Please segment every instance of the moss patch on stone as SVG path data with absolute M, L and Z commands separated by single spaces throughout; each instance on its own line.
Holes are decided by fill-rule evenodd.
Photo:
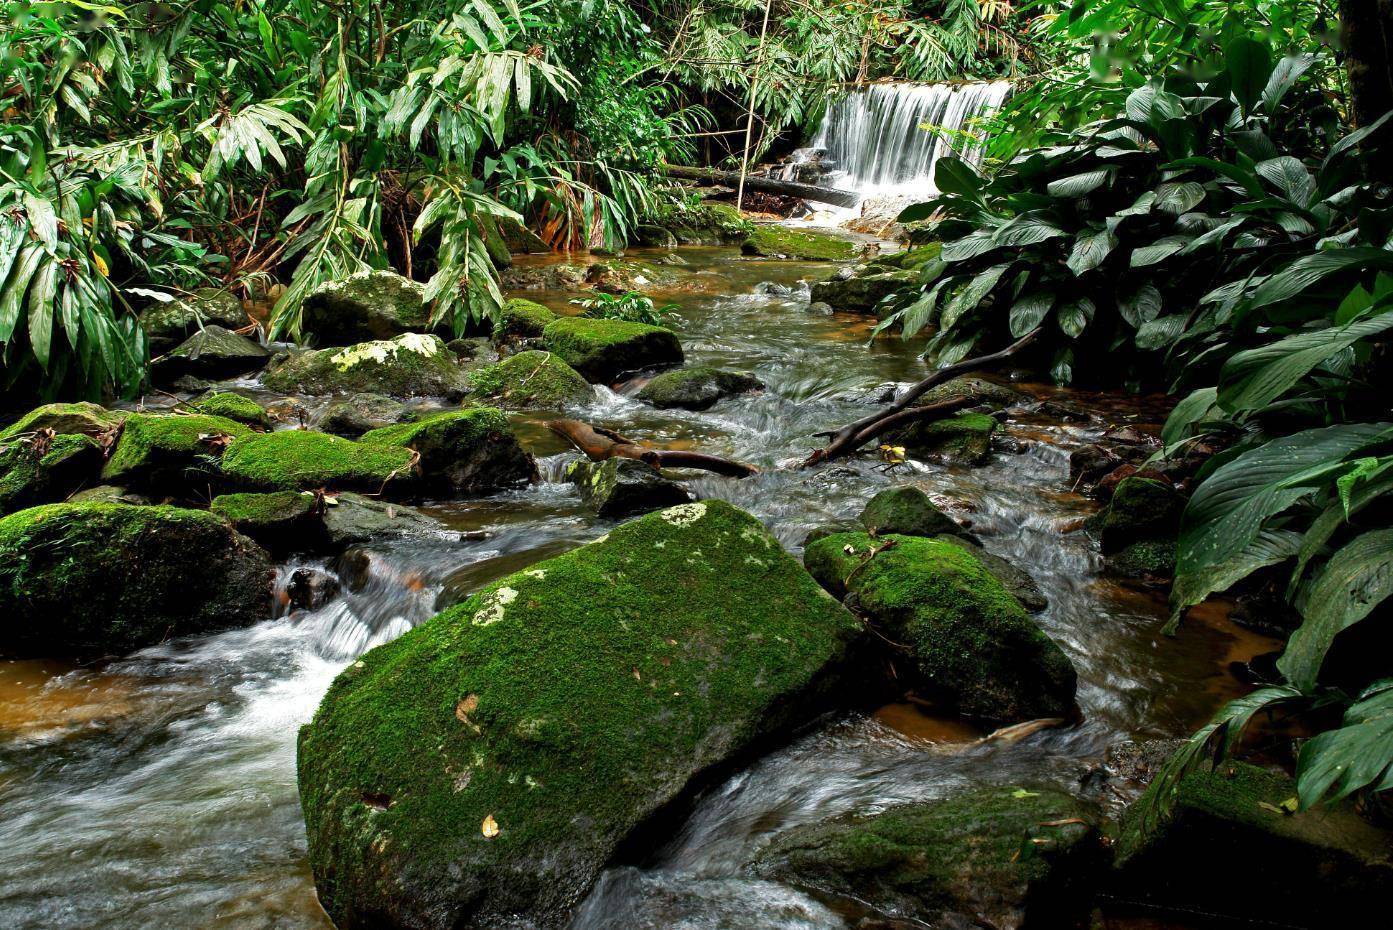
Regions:
M 639 244 L 647 246 L 696 245 L 718 245 L 739 243 L 748 236 L 753 226 L 734 205 L 712 201 L 704 201 L 696 204 L 676 203 L 666 205 L 648 217 L 638 231 Z
M 177 491 L 199 482 L 206 482 L 217 473 L 222 440 L 227 437 L 235 439 L 253 434 L 246 425 L 226 418 L 201 414 L 131 414 L 126 420 L 115 448 L 102 471 L 102 478 L 109 482 L 160 490 Z
M 221 417 L 255 427 L 269 428 L 270 422 L 266 410 L 247 397 L 233 392 L 219 392 L 202 397 L 190 402 L 189 407 L 198 413 Z
M 642 461 L 624 458 L 611 458 L 602 462 L 578 461 L 571 464 L 566 473 L 568 479 L 577 486 L 583 500 L 602 518 L 619 519 L 691 501 L 691 494 L 679 484 L 664 477 L 655 469 Z
M 966 715 L 999 723 L 1068 715 L 1073 706 L 1077 675 L 1067 656 L 1030 618 L 1018 601 L 966 550 L 938 540 L 904 536 L 873 538 L 859 532 L 821 538 L 807 547 L 804 560 L 809 572 L 834 595 L 853 595 L 856 609 L 873 621 L 891 641 L 908 645 L 922 686 Z
M 493 407 L 475 407 L 469 409 L 436 413 L 412 422 L 385 427 L 365 433 L 360 440 L 363 444 L 397 447 L 413 451 L 419 455 L 418 470 L 423 492 L 439 494 L 478 494 L 527 484 L 536 478 L 535 461 L 521 446 L 512 432 L 506 414 Z
M 238 297 L 225 290 L 217 288 L 202 288 L 183 298 L 172 301 L 153 303 L 139 313 L 139 324 L 146 333 L 153 350 L 157 353 L 176 345 L 206 325 L 216 325 L 230 329 L 239 329 L 249 321 Z
M 211 513 L 168 507 L 97 503 L 64 503 L 31 508 L 0 518 L 0 652 L 13 656 L 84 656 L 124 653 L 171 637 L 249 624 L 270 616 L 274 568 L 264 552 Z
M 473 395 L 512 409 L 537 408 L 562 408 L 586 403 L 594 399 L 594 388 L 576 371 L 553 352 L 530 350 L 513 355 L 495 364 L 472 371 L 469 376 Z
M 320 488 L 376 492 L 412 482 L 414 456 L 410 450 L 392 445 L 368 444 L 310 431 L 290 430 L 250 436 L 233 442 L 224 455 L 221 463 L 225 476 L 236 485 L 261 490 L 314 490 Z
M 362 343 L 346 347 L 301 352 L 287 356 L 267 370 L 262 383 L 271 390 L 287 393 L 331 394 L 378 393 L 399 397 L 428 396 L 461 397 L 467 388 L 467 382 L 453 355 L 437 336 L 408 333 L 392 339 Z
M 56 435 L 47 447 L 19 438 L 0 443 L 0 515 L 42 504 L 61 500 L 96 477 L 101 468 L 102 454 L 99 445 L 89 437 L 78 434 Z
M 209 506 L 210 511 L 226 520 L 239 532 L 251 538 L 272 551 L 283 552 L 303 548 L 304 538 L 303 530 L 311 524 L 316 505 L 315 494 L 298 491 L 279 491 L 266 493 L 236 493 L 220 495 L 212 500 Z
M 721 501 L 681 505 L 619 526 L 603 539 L 504 578 L 393 642 L 372 651 L 338 677 L 299 743 L 299 782 L 319 900 L 342 927 L 384 913 L 400 926 L 498 926 L 521 920 L 556 927 L 594 881 L 621 841 L 658 809 L 690 790 L 704 773 L 817 711 L 861 625 L 821 591 L 758 521 Z
M 867 532 L 877 536 L 894 534 L 926 537 L 959 533 L 961 529 L 954 520 L 937 507 L 922 489 L 912 486 L 903 486 L 882 491 L 873 496 L 860 515 L 860 519 Z
M 864 247 L 859 241 L 835 233 L 797 229 L 775 224 L 756 224 L 742 244 L 742 252 L 747 255 L 769 257 L 776 257 L 814 261 L 850 261 L 862 254 Z
M 890 435 L 886 441 L 895 445 L 902 445 L 913 455 L 931 457 L 952 465 L 970 466 L 984 464 L 990 459 L 992 436 L 1000 426 L 995 419 L 985 414 L 975 413 L 959 413 L 952 416 L 926 422 L 914 423 Z
M 303 305 L 302 328 L 318 345 L 345 346 L 369 340 L 390 340 L 404 333 L 428 331 L 430 311 L 425 299 L 425 286 L 390 271 L 372 270 L 354 274 L 344 279 L 324 284 L 308 295 Z
M 654 376 L 636 395 L 637 399 L 660 409 L 679 408 L 693 410 L 706 410 L 722 398 L 764 389 L 763 383 L 753 376 L 723 369 L 702 366 L 667 372 Z
M 635 322 L 577 317 L 562 317 L 548 325 L 543 332 L 543 346 L 554 353 L 591 382 L 609 382 L 617 379 L 621 374 L 648 368 L 667 367 L 681 364 L 684 359 L 682 347 L 676 335 L 667 329 Z
M 51 428 L 57 434 L 71 434 L 78 433 L 94 435 L 121 424 L 128 415 L 123 411 L 111 411 L 90 402 L 49 403 L 30 411 L 16 421 L 0 431 L 0 443 L 23 434 Z
M 510 298 L 503 306 L 493 329 L 493 339 L 499 341 L 540 337 L 545 327 L 556 319 L 557 315 L 544 305 L 521 298 Z

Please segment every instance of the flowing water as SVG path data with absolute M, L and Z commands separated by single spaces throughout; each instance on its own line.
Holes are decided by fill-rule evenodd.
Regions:
M 686 279 L 704 287 L 665 295 L 680 304 L 680 332 L 690 360 L 753 371 L 769 385 L 765 394 L 724 401 L 708 412 L 656 411 L 606 389 L 582 417 L 664 446 L 686 446 L 755 462 L 765 472 L 745 482 L 708 476 L 692 483 L 700 495 L 728 500 L 758 515 L 791 550 L 819 523 L 854 516 L 876 489 L 918 483 L 971 525 L 988 548 L 1033 573 L 1051 604 L 1039 620 L 1078 666 L 1083 723 L 1012 742 L 977 742 L 972 728 L 901 705 L 833 720 L 707 792 L 677 834 L 646 861 L 610 868 L 575 917 L 579 928 L 838 928 L 853 920 L 789 888 L 744 878 L 741 865 L 773 832 L 849 810 L 868 810 L 982 783 L 1073 785 L 1112 741 L 1185 733 L 1240 687 L 1225 667 L 1268 647 L 1211 613 L 1174 641 L 1158 636 L 1164 607 L 1156 598 L 1103 579 L 1099 557 L 1076 523 L 1093 508 L 1068 488 L 1068 450 L 1102 432 L 1104 420 L 1067 425 L 1020 408 L 1008 423 L 1013 448 L 973 471 L 909 465 L 888 470 L 870 456 L 808 472 L 789 468 L 806 456 L 814 432 L 861 416 L 888 385 L 922 378 L 923 364 L 898 339 L 865 346 L 869 320 L 809 311 L 805 284 L 831 267 L 741 259 L 732 249 L 684 249 Z M 539 425 L 544 416 L 520 415 L 516 422 L 550 480 L 525 490 L 426 508 L 457 530 L 483 530 L 483 538 L 425 538 L 370 546 L 339 597 L 321 609 L 275 617 L 251 628 L 169 643 L 93 669 L 34 662 L 0 663 L 0 924 L 7 928 L 326 928 L 308 871 L 294 772 L 294 738 L 336 673 L 351 660 L 495 578 L 599 536 L 608 526 L 585 513 L 571 487 L 554 481 L 572 455 Z M 1034 395 L 1097 411 L 1108 422 L 1154 423 L 1159 413 L 1145 405 L 1029 387 Z M 541 295 L 563 309 L 567 294 Z

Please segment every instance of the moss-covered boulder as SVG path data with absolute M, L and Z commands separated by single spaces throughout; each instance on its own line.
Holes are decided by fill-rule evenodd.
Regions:
M 506 415 L 496 408 L 476 407 L 463 410 L 436 413 L 411 422 L 369 431 L 360 438 L 363 444 L 382 445 L 410 450 L 419 456 L 417 470 L 422 493 L 447 496 L 479 494 L 525 485 L 537 478 L 536 462 L 522 447 L 510 427 Z
M 879 255 L 869 261 L 868 266 L 874 269 L 916 270 L 941 256 L 941 243 L 933 242 L 919 246 Z
M 641 388 L 636 398 L 660 409 L 678 408 L 692 410 L 706 410 L 725 397 L 762 390 L 765 384 L 752 375 L 718 368 L 701 366 L 676 370 L 657 375 Z
M 493 328 L 493 337 L 496 342 L 540 337 L 546 326 L 557 319 L 557 315 L 544 305 L 521 298 L 510 298 L 503 306 Z
M 209 325 L 196 332 L 168 353 L 155 361 L 152 366 L 152 376 L 164 383 L 185 377 L 215 380 L 245 375 L 266 365 L 271 355 L 265 348 L 245 336 L 216 325 Z
M 860 519 L 867 532 L 873 535 L 898 535 L 932 537 L 942 534 L 955 534 L 962 531 L 956 522 L 939 508 L 921 488 L 907 485 L 882 491 L 873 496 L 861 513 Z
M 425 286 L 390 271 L 374 270 L 356 273 L 344 279 L 322 285 L 307 296 L 303 304 L 302 331 L 317 344 L 323 346 L 346 346 L 374 340 L 389 340 L 406 333 L 429 331 L 430 309 L 425 297 Z
M 594 399 L 595 389 L 574 369 L 553 352 L 530 350 L 510 356 L 495 364 L 473 370 L 470 375 L 473 397 L 491 402 L 510 409 L 542 408 L 559 409 L 588 403 Z
M 201 414 L 150 414 L 136 413 L 127 417 L 116 445 L 101 473 L 104 481 L 164 493 L 178 494 L 187 488 L 207 484 L 217 479 L 219 458 L 228 442 L 254 433 L 246 425 L 226 418 Z
M 395 493 L 413 486 L 415 456 L 410 450 L 395 445 L 367 444 L 313 431 L 289 430 L 263 434 L 254 434 L 231 443 L 221 460 L 222 472 L 230 483 L 251 490 L 354 490 L 375 493 Z
M 874 312 L 882 299 L 910 285 L 915 279 L 910 273 L 901 271 L 881 271 L 877 273 L 866 273 L 847 276 L 835 276 L 829 279 L 813 283 L 810 290 L 810 300 L 825 302 L 837 311 L 868 314 Z
M 695 203 L 679 202 L 665 205 L 647 218 L 647 222 L 636 229 L 637 244 L 646 246 L 669 247 L 676 245 L 728 245 L 741 243 L 748 236 L 753 226 L 733 204 L 710 201 Z
M 988 405 L 998 410 L 1019 403 L 1026 399 L 1025 395 L 1016 389 L 974 376 L 962 376 L 933 387 L 921 396 L 918 403 L 927 404 L 948 400 L 955 397 L 967 397 L 977 404 Z
M 959 534 L 943 534 L 933 538 L 963 549 L 969 553 L 1010 592 L 1029 613 L 1040 613 L 1048 607 L 1048 601 L 1036 580 L 1027 572 L 1011 561 L 991 553 L 967 536 Z
M 370 652 L 337 679 L 299 741 L 299 782 L 319 900 L 339 927 L 479 928 L 509 926 L 560 927 L 624 840 L 656 814 L 724 772 L 724 766 L 756 746 L 763 749 L 831 701 L 860 623 L 821 591 L 757 520 L 725 503 L 685 504 L 623 524 L 596 542 L 504 578 L 396 640 Z
M 48 439 L 44 437 L 18 438 L 0 442 L 0 515 L 38 505 L 62 500 L 85 484 L 90 484 L 101 470 L 103 457 L 100 445 L 88 436 L 77 434 L 61 434 Z
M 1369 925 L 1371 916 L 1386 911 L 1388 889 L 1393 886 L 1393 835 L 1366 822 L 1346 804 L 1291 813 L 1297 789 L 1291 778 L 1243 763 L 1227 762 L 1215 770 L 1204 768 L 1185 775 L 1175 786 L 1166 807 L 1157 807 L 1159 787 L 1155 782 L 1127 811 L 1117 846 L 1117 885 L 1127 898 L 1163 907 L 1202 912 L 1244 923 L 1258 922 L 1289 927 L 1325 928 Z
M 219 495 L 212 500 L 209 506 L 210 511 L 226 520 L 240 533 L 252 539 L 272 552 L 281 553 L 311 548 L 305 537 L 315 530 L 317 503 L 314 493 L 299 491 L 279 491 L 264 493 L 248 492 Z
M 231 330 L 239 329 L 249 322 L 240 300 L 228 291 L 216 288 L 203 288 L 177 300 L 152 304 L 140 312 L 138 320 L 147 337 L 153 354 L 160 354 L 176 346 L 205 326 L 215 325 Z
M 415 414 L 403 403 L 386 395 L 370 393 L 357 393 L 328 404 L 313 423 L 320 431 L 350 438 L 355 438 L 371 430 L 411 421 Z
M 606 383 L 618 380 L 621 375 L 646 369 L 680 365 L 684 359 L 682 347 L 675 334 L 666 328 L 625 321 L 576 317 L 563 317 L 547 325 L 543 334 L 543 347 L 554 353 L 592 383 Z
M 991 457 L 991 440 L 999 425 L 993 417 L 978 413 L 959 413 L 952 416 L 930 421 L 913 423 L 888 435 L 885 440 L 889 444 L 902 446 L 913 456 L 931 458 L 949 465 L 970 466 L 985 464 Z
M 693 495 L 680 485 L 666 478 L 657 470 L 642 461 L 624 458 L 612 458 L 601 462 L 579 461 L 571 464 L 566 471 L 567 479 L 575 484 L 584 502 L 602 518 L 618 519 L 689 502 Z
M 922 689 L 963 714 L 996 724 L 1071 714 L 1077 675 L 1067 656 L 1030 618 L 1019 602 L 969 552 L 948 542 L 905 536 L 872 537 L 854 532 L 819 539 L 805 549 L 804 561 L 811 574 L 835 596 L 846 596 L 847 603 L 874 623 L 889 640 L 908 646 Z
M 851 261 L 861 255 L 865 249 L 863 243 L 841 234 L 822 230 L 797 229 L 775 224 L 758 224 L 753 227 L 741 247 L 744 254 L 754 256 L 820 261 Z
M 126 412 L 109 410 L 89 402 L 46 404 L 30 411 L 0 431 L 0 443 L 23 435 L 35 433 L 45 430 L 52 430 L 57 434 L 83 434 L 95 436 L 120 425 L 126 419 Z
M 250 624 L 270 617 L 275 570 L 265 552 L 211 513 L 169 507 L 95 503 L 64 503 L 31 508 L 0 518 L 0 654 L 15 656 L 84 656 L 123 654 L 173 637 Z
M 269 389 L 285 393 L 332 394 L 378 393 L 396 397 L 435 396 L 457 399 L 467 391 L 467 380 L 455 357 L 437 336 L 409 333 L 391 339 L 363 343 L 343 348 L 332 348 L 288 354 L 278 359 L 263 375 L 263 384 Z
M 870 907 L 884 917 L 927 927 L 971 926 L 1068 928 L 1083 925 L 1107 860 L 1092 807 L 1054 788 L 988 787 L 941 799 L 899 806 L 872 815 L 853 814 L 795 828 L 777 836 L 751 863 L 758 876 L 787 883 L 818 895 Z
M 136 505 L 142 505 L 151 503 L 148 497 L 138 493 L 115 485 L 100 484 L 79 491 L 65 498 L 65 502 L 76 503 L 116 503 Z
M 270 427 L 270 420 L 266 410 L 254 401 L 242 395 L 231 392 L 220 392 L 201 397 L 188 403 L 190 408 L 197 413 L 221 417 L 255 427 L 264 429 Z
M 1127 577 L 1142 579 L 1167 578 L 1174 574 L 1176 545 L 1186 498 L 1167 482 L 1146 477 L 1126 477 L 1118 483 L 1108 504 L 1089 523 L 1089 529 L 1097 535 L 1109 569 Z

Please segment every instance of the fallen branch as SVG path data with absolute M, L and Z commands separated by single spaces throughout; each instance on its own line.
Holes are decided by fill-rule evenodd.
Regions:
M 994 353 L 967 359 L 940 369 L 911 387 L 902 398 L 888 407 L 835 430 L 816 434 L 830 440 L 824 448 L 814 450 L 802 467 L 808 467 L 848 455 L 894 426 L 912 420 L 931 419 L 971 405 L 971 403 L 959 403 L 965 398 L 956 398 L 936 404 L 913 408 L 914 401 L 933 388 L 967 373 L 993 367 L 1020 353 L 1038 338 L 1040 330 L 1035 329 L 1006 348 Z M 919 411 L 913 415 L 907 415 L 912 410 Z
M 546 427 L 564 438 L 594 462 L 619 457 L 642 461 L 655 468 L 690 468 L 708 471 L 730 477 L 744 478 L 758 473 L 758 469 L 752 465 L 711 455 L 690 451 L 653 449 L 639 444 L 613 431 L 571 419 L 546 422 Z

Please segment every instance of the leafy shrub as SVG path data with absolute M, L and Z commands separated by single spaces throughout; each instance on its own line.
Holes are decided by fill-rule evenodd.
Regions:
M 583 308 L 583 316 L 590 318 L 619 320 L 669 328 L 680 321 L 680 316 L 675 311 L 677 305 L 669 303 L 658 308 L 650 297 L 631 291 L 620 295 L 600 292 L 591 297 L 573 300 L 572 303 Z

